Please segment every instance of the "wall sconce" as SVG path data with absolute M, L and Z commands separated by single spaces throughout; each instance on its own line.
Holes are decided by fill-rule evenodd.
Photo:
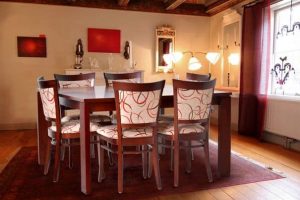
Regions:
M 168 65 L 172 63 L 176 63 L 181 60 L 184 54 L 189 53 L 191 54 L 191 59 L 190 57 L 189 62 L 188 69 L 192 71 L 200 69 L 202 66 L 202 64 L 200 62 L 194 55 L 196 53 L 204 54 L 206 58 L 209 62 L 210 63 L 214 64 L 218 61 L 220 57 L 220 53 L 216 52 L 207 52 L 209 53 L 202 52 L 198 52 L 186 51 L 184 52 L 176 52 L 168 54 L 164 54 L 163 56 L 164 60 Z M 210 72 L 210 66 L 209 68 L 209 74 Z

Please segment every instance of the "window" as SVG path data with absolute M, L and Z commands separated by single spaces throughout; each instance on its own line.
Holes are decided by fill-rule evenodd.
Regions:
M 285 95 L 300 96 L 300 1 L 294 1 L 291 8 L 291 1 L 283 1 L 287 4 L 279 6 L 274 7 L 272 11 L 273 33 L 273 49 L 271 53 L 271 68 L 270 70 L 271 74 L 269 80 L 269 93 L 276 95 Z M 298 21 L 299 25 L 296 25 Z

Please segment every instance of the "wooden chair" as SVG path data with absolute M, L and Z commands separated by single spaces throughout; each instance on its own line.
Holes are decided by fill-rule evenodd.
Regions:
M 58 81 L 60 89 L 61 88 L 69 88 L 88 87 L 94 87 L 95 83 L 95 73 L 88 73 L 86 74 L 67 75 L 63 74 L 54 74 L 54 78 Z M 110 117 L 106 115 L 96 114 L 91 114 L 90 119 L 91 117 L 91 121 L 102 124 L 111 124 L 111 119 Z M 73 116 L 68 116 L 69 119 L 79 119 L 79 115 L 71 115 Z M 63 111 L 69 108 L 62 107 Z
M 104 73 L 104 77 L 106 85 L 107 86 L 112 86 L 112 81 L 115 80 L 123 80 L 129 82 L 136 83 L 140 83 L 142 78 L 142 73 L 141 71 L 137 71 L 135 72 L 117 73 L 112 73 L 106 72 Z
M 106 126 L 100 127 L 97 131 L 100 140 L 106 141 L 112 144 L 112 148 L 109 148 L 105 145 L 98 145 L 98 152 L 100 163 L 98 181 L 101 182 L 104 177 L 104 149 L 118 155 L 118 192 L 123 193 L 123 156 L 127 154 L 142 154 L 143 160 L 143 175 L 145 179 L 147 176 L 147 161 L 146 156 L 152 154 L 152 160 L 155 176 L 158 191 L 162 189 L 161 182 L 157 146 L 157 122 L 161 98 L 162 93 L 165 82 L 164 80 L 159 82 L 149 83 L 137 83 L 113 82 L 113 86 L 115 94 L 116 108 L 117 125 Z M 128 149 L 128 146 L 139 146 L 143 146 L 142 150 L 134 148 Z M 153 152 L 150 154 L 147 152 Z
M 211 77 L 211 75 L 209 74 L 201 74 L 189 73 L 190 72 L 186 73 L 186 78 L 187 80 L 202 81 L 209 81 Z
M 62 123 L 61 119 L 61 115 L 59 103 L 58 92 L 58 82 L 55 80 L 45 80 L 40 76 L 37 81 L 38 85 L 38 88 L 41 100 L 43 106 L 43 110 L 45 117 L 48 122 L 48 135 L 49 139 L 47 143 L 47 149 L 45 157 L 44 174 L 48 174 L 50 164 L 51 156 L 51 144 L 55 145 L 54 164 L 54 172 L 53 181 L 57 183 L 59 179 L 60 167 L 61 146 L 70 146 L 69 140 L 74 139 L 79 139 L 80 135 L 79 133 L 80 127 L 80 120 L 72 120 Z M 96 123 L 90 123 L 90 129 L 94 134 L 99 127 Z M 71 157 L 68 159 L 71 160 Z
M 210 81 L 200 82 L 176 80 L 173 80 L 174 102 L 174 123 L 164 124 L 160 124 L 158 132 L 165 140 L 169 140 L 171 144 L 171 153 L 174 149 L 174 187 L 177 187 L 179 183 L 179 148 L 185 148 L 186 152 L 186 172 L 190 173 L 191 169 L 191 148 L 204 147 L 205 157 L 205 163 L 209 182 L 213 181 L 211 169 L 209 161 L 209 120 L 211 108 L 211 103 L 216 81 L 215 79 Z M 192 140 L 198 144 L 192 143 Z M 165 147 L 165 144 L 159 144 Z M 170 160 L 173 160 L 172 155 Z

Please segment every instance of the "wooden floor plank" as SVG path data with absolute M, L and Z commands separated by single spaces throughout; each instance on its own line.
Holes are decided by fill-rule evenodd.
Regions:
M 300 153 L 285 149 L 280 146 L 272 144 L 259 142 L 255 139 L 238 135 L 234 132 L 232 134 L 232 149 L 244 156 L 264 164 L 280 171 L 287 176 L 287 178 L 261 182 L 207 190 L 203 190 L 198 192 L 156 197 L 148 199 L 149 200 L 211 200 L 228 200 L 232 199 L 243 200 L 267 199 L 274 200 L 300 200 Z M 0 173 L 10 160 L 18 151 L 22 146 L 36 146 L 36 130 L 26 130 L 22 131 L 0 131 Z M 212 140 L 217 141 L 217 127 L 213 126 L 210 131 Z

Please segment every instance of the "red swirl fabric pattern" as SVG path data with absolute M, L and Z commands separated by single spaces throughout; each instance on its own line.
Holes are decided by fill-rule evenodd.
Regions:
M 124 124 L 130 124 L 149 123 L 156 122 L 157 118 L 157 112 L 158 112 L 160 96 L 161 90 L 157 90 L 148 92 L 126 91 L 119 91 L 120 110 L 121 118 L 121 123 Z
M 204 133 L 206 128 L 199 124 L 178 124 L 179 134 L 183 134 L 200 133 Z M 174 130 L 174 124 L 172 123 L 170 124 L 166 123 L 163 123 L 159 124 L 158 132 L 163 134 L 166 135 L 174 135 L 175 131 Z
M 59 81 L 60 88 L 71 88 L 86 87 L 94 87 L 94 84 L 95 80 L 93 79 L 87 79 L 87 80 L 71 81 Z
M 193 90 L 179 89 L 177 93 L 178 105 L 178 119 L 181 120 L 192 120 L 207 119 L 209 116 L 210 111 L 211 107 L 211 103 L 213 94 L 213 89 L 201 90 Z
M 41 99 L 43 107 L 43 110 L 45 117 L 52 118 L 56 118 L 56 111 L 54 97 L 54 92 L 53 88 L 47 88 L 45 89 L 39 89 L 39 92 Z
M 139 128 L 133 129 L 135 128 L 129 129 L 124 129 L 122 130 L 122 134 L 123 138 L 134 138 L 147 137 L 151 137 L 153 129 L 149 127 L 147 128 Z M 100 127 L 97 131 L 99 134 L 104 136 L 108 138 L 114 139 L 118 139 L 117 125 L 109 125 L 111 126 L 106 126 Z
M 62 134 L 67 134 L 78 133 L 80 130 L 80 121 L 78 120 L 73 120 L 66 122 L 62 124 L 61 131 Z M 95 123 L 91 122 L 90 125 L 90 131 L 93 132 L 98 131 L 96 130 L 100 127 Z M 56 125 L 52 125 L 50 128 L 50 129 L 52 132 L 56 132 L 57 130 Z M 52 137 L 52 135 L 48 135 L 51 137 Z

